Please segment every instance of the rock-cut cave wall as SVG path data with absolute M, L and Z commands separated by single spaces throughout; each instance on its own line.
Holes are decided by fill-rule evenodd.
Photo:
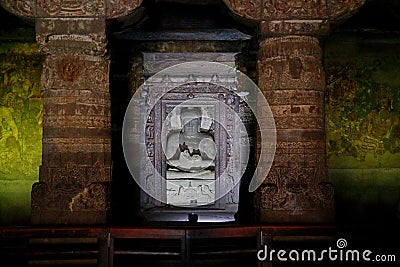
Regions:
M 394 218 L 400 193 L 400 39 L 394 35 L 386 34 L 361 34 L 340 32 L 332 35 L 324 44 L 324 62 L 327 80 L 327 89 L 325 107 L 327 157 L 329 170 L 329 177 L 335 186 L 337 215 L 339 220 L 368 219 L 383 221 Z M 30 194 L 32 184 L 38 180 L 41 161 L 42 118 L 43 104 L 39 85 L 43 58 L 39 53 L 34 38 L 34 29 L 1 10 L 0 45 L 0 225 L 21 225 L 28 224 L 30 219 Z

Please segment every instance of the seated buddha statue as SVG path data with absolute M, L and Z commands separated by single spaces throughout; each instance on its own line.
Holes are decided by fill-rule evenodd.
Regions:
M 197 172 L 208 169 L 213 170 L 215 166 L 214 161 L 216 150 L 213 137 L 212 124 L 213 121 L 207 109 L 203 107 L 176 107 L 169 117 L 169 128 L 167 132 L 166 145 L 166 159 L 169 166 L 185 172 Z

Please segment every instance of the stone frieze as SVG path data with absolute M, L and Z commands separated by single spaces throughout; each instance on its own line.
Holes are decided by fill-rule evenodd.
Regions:
M 138 7 L 142 2 L 142 0 L 85 0 L 81 1 L 75 0 L 39 0 L 35 1 L 31 0 L 2 0 L 0 3 L 3 7 L 12 13 L 19 16 L 32 18 L 65 17 L 101 17 L 109 19 L 127 15 Z

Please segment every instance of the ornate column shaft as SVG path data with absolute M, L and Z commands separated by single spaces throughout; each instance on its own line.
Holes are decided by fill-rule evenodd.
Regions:
M 41 18 L 36 21 L 37 40 L 41 46 L 42 52 L 47 55 L 43 66 L 42 83 L 44 109 L 43 120 L 42 163 L 39 182 L 34 185 L 32 191 L 32 223 L 69 223 L 73 224 L 92 223 L 105 223 L 109 204 L 108 191 L 108 186 L 111 180 L 111 139 L 109 77 L 109 60 L 106 54 L 105 20 L 94 18 L 64 19 L 56 18 Z
M 262 39 L 259 45 L 259 56 L 258 60 L 259 86 L 269 103 L 274 117 L 277 133 L 277 144 L 274 162 L 261 191 L 260 215 L 261 221 L 274 222 L 310 222 L 329 221 L 333 220 L 333 186 L 328 182 L 325 151 L 324 100 L 325 79 L 322 64 L 322 52 L 317 38 L 308 36 L 299 36 L 289 35 L 281 37 L 273 37 Z
M 249 20 L 258 24 L 260 29 L 260 35 L 257 67 L 259 76 L 258 85 L 269 103 L 274 117 L 277 133 L 277 144 L 274 162 L 258 194 L 259 198 L 259 213 L 261 222 L 279 222 L 290 223 L 313 222 L 330 222 L 334 220 L 333 187 L 328 181 L 325 148 L 324 101 L 325 78 L 322 63 L 322 51 L 317 37 L 328 33 L 332 23 L 349 17 L 364 4 L 364 0 L 354 0 L 344 1 L 338 0 L 296 1 L 272 0 L 265 1 L 257 0 L 223 0 L 234 14 L 245 20 Z M 258 139 L 258 148 L 263 140 Z
M 1 0 L 0 4 L 9 11 L 19 16 L 35 19 L 37 40 L 46 58 L 44 62 L 41 82 L 44 110 L 43 118 L 42 165 L 40 169 L 39 182 L 34 184 L 32 190 L 32 224 L 101 224 L 106 223 L 110 200 L 108 192 L 111 179 L 111 137 L 109 79 L 110 61 L 107 54 L 106 19 L 122 16 L 131 12 L 140 5 L 141 0 L 59 1 L 42 0 L 38 1 L 23 1 Z

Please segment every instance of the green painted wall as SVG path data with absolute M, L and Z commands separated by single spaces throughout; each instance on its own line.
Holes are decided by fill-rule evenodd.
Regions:
M 354 219 L 369 219 L 380 221 L 395 219 L 396 205 L 400 198 L 400 38 L 380 35 L 368 36 L 359 36 L 351 35 L 332 36 L 325 44 L 325 55 L 324 60 L 327 79 L 326 114 L 326 126 L 327 160 L 331 180 L 336 188 L 336 196 L 338 215 Z
M 38 52 L 38 46 L 32 42 L 23 42 L 16 40 L 9 41 L 2 38 L 0 45 L 0 225 L 9 224 L 28 224 L 30 219 L 30 193 L 32 184 L 38 180 L 38 172 L 41 161 L 42 115 L 43 107 L 40 89 L 40 77 L 42 61 L 42 57 Z

